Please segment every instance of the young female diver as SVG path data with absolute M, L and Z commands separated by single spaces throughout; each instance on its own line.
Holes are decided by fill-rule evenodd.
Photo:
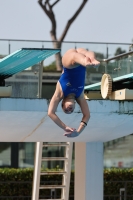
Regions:
M 50 103 L 48 111 L 48 116 L 61 128 L 65 131 L 65 136 L 70 137 L 75 137 L 79 135 L 84 129 L 86 127 L 90 117 L 90 114 L 88 105 L 84 97 L 85 72 L 87 67 L 91 65 L 96 66 L 100 64 L 95 58 L 95 54 L 92 52 L 82 48 L 77 48 L 79 49 L 71 49 L 66 52 L 62 58 L 63 70 L 62 74 L 58 82 L 57 83 L 55 92 L 50 102 Z M 74 110 L 76 101 L 78 103 L 81 109 L 83 116 L 80 124 L 77 130 L 66 125 L 62 122 L 56 114 L 56 110 L 58 105 L 61 100 L 62 100 L 62 107 L 63 111 L 67 114 L 71 114 Z

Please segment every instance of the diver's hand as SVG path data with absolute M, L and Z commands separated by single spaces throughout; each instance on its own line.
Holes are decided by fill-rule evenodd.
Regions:
M 75 129 L 76 131 L 76 129 L 66 126 L 64 130 L 65 132 L 70 133 L 72 133 Z
M 79 136 L 79 134 L 75 129 L 73 132 L 69 132 L 64 134 L 64 136 L 71 137 L 75 137 Z

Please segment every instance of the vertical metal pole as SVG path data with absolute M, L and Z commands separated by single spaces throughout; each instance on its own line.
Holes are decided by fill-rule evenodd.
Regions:
M 108 45 L 106 48 L 106 58 L 108 58 Z
M 126 200 L 125 189 L 126 188 L 120 188 L 120 200 L 122 200 L 123 198 L 122 197 L 124 196 L 124 200 Z M 124 194 L 123 196 L 122 194 L 123 192 Z
M 43 62 L 44 61 L 40 62 L 39 70 L 38 83 L 38 98 L 42 98 L 42 83 L 43 69 Z
M 34 173 L 33 180 L 32 195 L 32 200 L 38 200 L 39 198 L 39 193 L 40 177 L 41 164 L 42 154 L 42 148 L 43 142 L 37 142 L 36 145 L 35 157 L 34 166 Z
M 11 167 L 14 168 L 18 168 L 19 166 L 19 143 L 17 142 L 11 142 Z
M 8 54 L 10 54 L 10 42 L 9 40 L 8 49 Z
M 77 49 L 76 42 L 75 44 L 75 49 Z
M 38 83 L 38 98 L 42 98 L 42 86 L 43 72 L 43 61 L 40 62 L 39 70 Z M 44 48 L 44 46 L 42 43 L 42 48 Z
M 128 59 L 127 72 L 127 74 L 131 73 L 132 66 L 131 68 L 132 61 L 131 58 L 132 60 L 132 55 L 130 55 L 129 54 Z
M 107 68 L 108 62 L 105 62 L 105 73 L 107 73 Z

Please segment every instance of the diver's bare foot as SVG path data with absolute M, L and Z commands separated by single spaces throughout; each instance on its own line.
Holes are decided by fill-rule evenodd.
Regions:
M 92 64 L 93 65 L 97 66 L 98 64 L 99 66 L 100 62 L 93 58 L 94 59 L 90 59 Z
M 84 60 L 84 64 L 82 65 L 87 66 L 88 66 L 92 65 L 91 61 L 89 57 L 85 57 Z
M 94 58 L 85 57 L 84 60 L 84 64 L 83 65 L 87 67 L 88 66 L 97 66 L 95 67 L 99 66 L 100 62 L 98 61 Z

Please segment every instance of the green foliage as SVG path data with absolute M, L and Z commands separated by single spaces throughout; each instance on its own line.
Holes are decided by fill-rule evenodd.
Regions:
M 125 53 L 126 51 L 121 49 L 121 47 L 118 47 L 116 50 L 115 54 L 113 55 L 117 56 L 117 55 Z
M 21 169 L 17 169 L 3 168 L 5 169 L 0 169 L 0 196 L 10 196 L 8 197 L 15 196 L 19 196 L 17 197 L 24 196 L 29 196 L 29 198 L 32 194 L 32 190 L 33 174 L 33 169 L 31 168 Z M 44 175 L 46 176 L 41 176 L 40 184 L 43 185 L 45 180 L 49 186 L 50 185 L 56 184 L 58 185 L 62 184 L 62 175 Z M 49 197 L 50 193 L 50 190 L 46 189 L 44 190 L 40 190 L 40 196 L 42 196 Z M 71 195 L 74 195 L 74 187 L 73 178 L 73 174 L 72 172 L 71 179 L 72 181 L 71 186 L 71 190 L 70 188 Z M 56 168 L 51 170 L 47 169 L 42 169 L 42 171 L 61 171 L 63 170 L 58 168 L 60 167 L 58 165 Z M 56 192 L 56 195 L 59 196 L 61 195 L 61 191 L 59 188 Z M 5 199 L 8 200 L 8 199 L 9 198 Z
M 104 194 L 107 195 L 118 195 L 120 192 L 120 188 L 126 188 L 127 195 L 133 195 L 133 182 L 130 181 L 133 181 L 133 169 L 117 169 L 113 168 L 115 169 L 110 169 L 110 170 L 108 169 L 104 171 Z
M 56 68 L 56 64 L 54 60 L 50 65 L 43 67 L 43 72 L 48 71 L 57 71 Z
M 105 58 L 104 55 L 104 54 L 97 52 L 95 52 L 95 55 L 97 60 L 101 60 Z
M 13 169 L 3 168 L 5 169 L 0 169 L 0 196 L 31 196 L 32 190 L 33 171 L 33 169 Z
M 33 169 L 32 168 L 28 169 L 13 169 L 3 168 L 5 169 L 0 169 L 0 196 L 31 196 L 32 194 Z M 129 195 L 133 195 L 133 182 L 130 181 L 133 181 L 133 169 L 106 169 L 104 172 L 104 195 L 119 195 L 120 189 L 121 188 L 125 188 L 126 186 L 127 194 Z M 52 185 L 56 183 L 57 185 L 61 184 L 62 180 L 62 175 L 44 175 L 46 176 L 41 176 L 40 182 L 42 186 L 44 182 L 48 182 L 48 185 Z M 71 174 L 70 195 L 74 197 L 74 171 L 72 171 Z M 50 195 L 50 191 L 48 190 L 41 190 L 40 195 L 41 196 L 45 196 L 45 197 Z M 62 171 L 62 170 L 61 168 L 60 170 L 58 166 L 56 168 L 51 170 L 52 171 Z M 57 190 L 56 192 L 58 196 L 60 196 L 61 190 Z M 48 169 L 42 169 L 42 171 L 51 171 Z

